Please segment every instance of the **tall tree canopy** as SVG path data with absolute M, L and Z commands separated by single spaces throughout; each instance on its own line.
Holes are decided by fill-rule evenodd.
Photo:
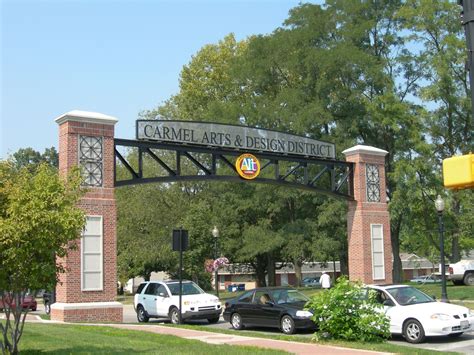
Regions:
M 143 114 L 145 118 L 163 117 L 173 119 L 200 120 L 247 125 L 283 131 L 331 141 L 337 144 L 339 160 L 343 158 L 341 150 L 359 143 L 378 147 L 389 151 L 386 164 L 387 190 L 391 215 L 391 238 L 394 260 L 394 281 L 402 281 L 400 251 L 405 250 L 436 259 L 435 216 L 433 201 L 437 193 L 441 193 L 441 159 L 472 150 L 472 121 L 464 63 L 466 55 L 462 30 L 458 21 L 459 7 L 450 1 L 388 0 L 374 2 L 360 1 L 328 0 L 324 5 L 302 4 L 291 10 L 285 22 L 271 34 L 252 36 L 238 43 L 231 34 L 218 43 L 204 46 L 183 69 L 180 79 L 180 90 L 163 105 Z M 203 185 L 190 200 L 192 215 L 201 214 L 200 219 L 186 217 L 191 226 L 207 216 L 221 225 L 229 259 L 254 264 L 260 283 L 274 283 L 275 261 L 292 262 L 297 269 L 301 262 L 314 259 L 324 261 L 340 258 L 343 267 L 346 256 L 345 206 L 339 201 L 301 192 L 250 185 Z M 462 251 L 473 247 L 472 191 L 445 192 L 448 205 L 446 213 L 448 252 L 453 261 L 458 260 Z M 206 207 L 211 205 L 220 206 L 216 211 Z

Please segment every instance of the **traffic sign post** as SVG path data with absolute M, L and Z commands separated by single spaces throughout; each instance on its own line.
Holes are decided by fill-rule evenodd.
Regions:
M 172 245 L 174 251 L 179 251 L 179 319 L 178 323 L 182 325 L 182 273 L 183 251 L 187 250 L 188 246 L 188 231 L 181 228 L 173 230 L 173 236 Z

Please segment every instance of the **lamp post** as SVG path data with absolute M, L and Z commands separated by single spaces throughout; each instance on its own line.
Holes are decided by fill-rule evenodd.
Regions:
M 215 225 L 212 231 L 212 234 L 214 238 L 215 246 L 215 260 L 217 260 L 218 256 L 218 244 L 219 231 Z M 215 282 L 216 296 L 219 297 L 219 290 L 218 273 L 218 269 L 216 266 L 215 270 L 214 279 L 215 277 Z
M 439 194 L 435 201 L 435 207 L 437 211 L 438 215 L 438 222 L 439 232 L 440 246 L 441 268 L 441 302 L 449 302 L 448 299 L 446 287 L 446 275 L 445 264 L 444 241 L 444 236 L 443 234 L 444 230 L 443 217 L 443 213 L 445 206 L 444 201 Z

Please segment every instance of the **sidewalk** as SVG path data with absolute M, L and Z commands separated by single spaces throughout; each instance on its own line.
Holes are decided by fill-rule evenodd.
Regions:
M 282 350 L 290 353 L 303 355 L 304 354 L 333 354 L 337 355 L 350 354 L 362 355 L 387 354 L 378 352 L 364 350 L 354 349 L 323 345 L 294 342 L 251 337 L 216 333 L 156 325 L 111 324 L 106 324 L 103 326 L 109 326 L 122 329 L 147 331 L 152 333 L 172 335 L 188 339 L 197 340 L 211 344 L 222 344 L 238 346 L 252 346 L 270 349 Z

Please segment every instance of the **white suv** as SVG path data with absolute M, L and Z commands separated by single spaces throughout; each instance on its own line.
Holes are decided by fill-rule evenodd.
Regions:
M 143 282 L 139 287 L 134 297 L 134 307 L 137 314 L 137 318 L 139 322 L 148 322 L 149 318 L 157 318 L 166 317 L 170 319 L 173 324 L 179 323 L 179 281 L 173 280 L 160 282 L 156 281 Z M 197 285 L 191 281 L 182 281 L 182 319 L 206 319 L 211 323 L 217 323 L 222 310 L 220 301 L 216 296 L 206 293 Z

